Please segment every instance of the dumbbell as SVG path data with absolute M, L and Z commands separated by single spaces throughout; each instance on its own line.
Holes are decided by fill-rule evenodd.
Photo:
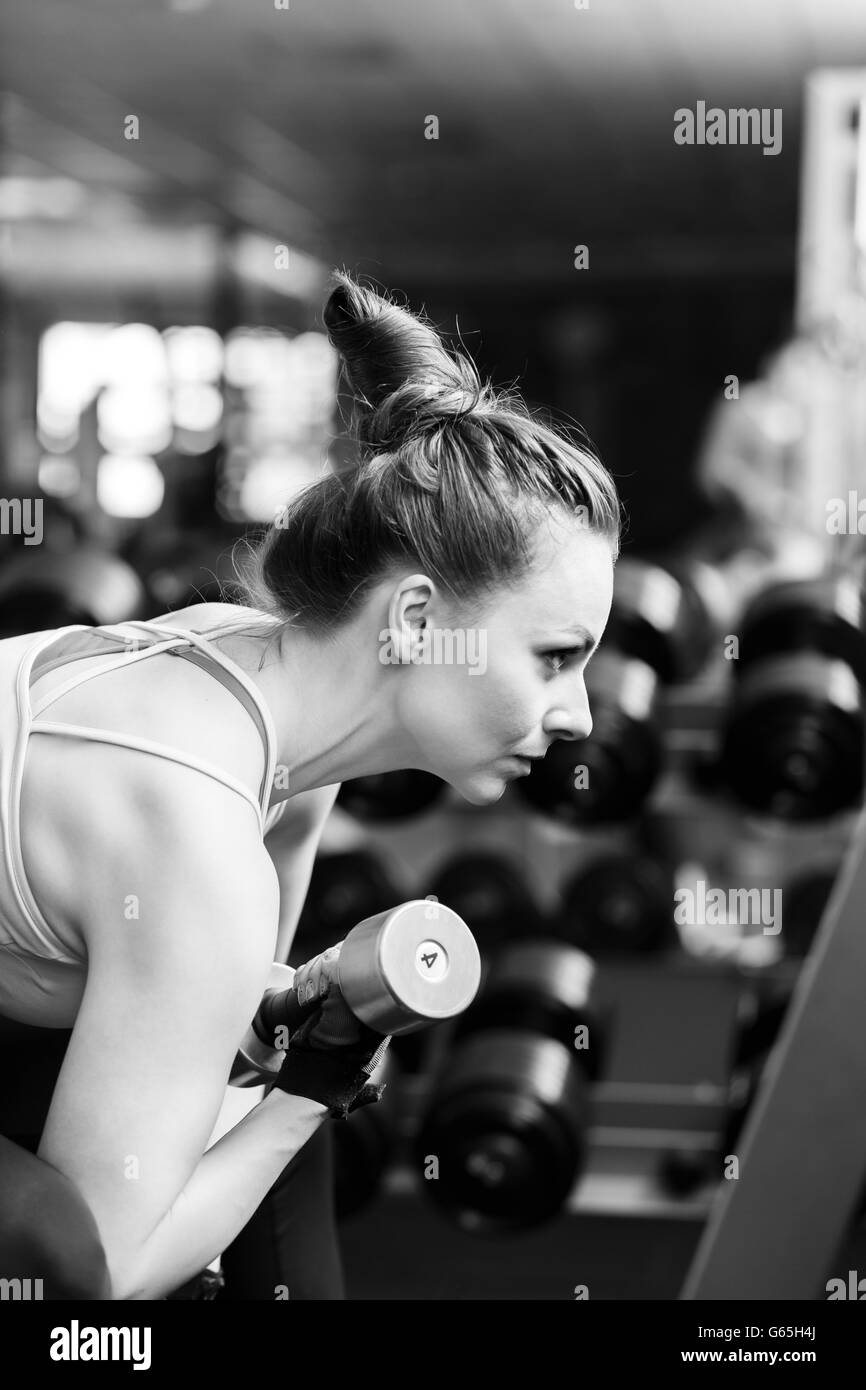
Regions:
M 863 796 L 866 731 L 866 628 L 863 587 L 853 576 L 837 575 L 772 584 L 753 599 L 743 617 L 738 661 L 734 662 L 735 688 L 722 742 L 720 771 L 738 800 L 756 811 L 786 820 L 821 819 L 854 805 Z
M 444 793 L 445 783 L 434 775 L 418 769 L 406 769 L 364 776 L 343 782 L 337 797 L 337 804 L 362 822 L 384 822 L 416 816 L 432 808 Z
M 593 954 L 646 953 L 660 950 L 675 940 L 673 920 L 674 885 L 672 876 L 656 860 L 640 854 L 611 853 L 602 856 L 577 871 L 564 885 L 559 927 L 560 934 L 573 944 Z
M 425 1191 L 443 1213 L 473 1233 L 493 1234 L 529 1227 L 551 1219 L 569 1196 L 583 1162 L 591 1083 L 600 1071 L 603 1026 L 592 1004 L 593 963 L 584 953 L 550 940 L 513 944 L 494 957 L 478 1000 L 458 1021 L 452 1050 L 446 1055 L 412 1145 Z
M 713 648 L 717 636 L 718 578 L 714 569 L 693 557 L 681 557 L 662 564 L 628 558 L 622 559 L 617 563 L 611 612 L 605 634 L 605 643 L 647 663 L 657 674 L 663 684 L 668 685 L 692 679 L 704 666 Z
M 0 571 L 0 638 L 76 624 L 86 626 L 112 625 L 144 615 L 146 604 L 144 589 L 134 571 L 119 557 L 88 544 L 68 553 L 46 553 L 38 555 L 38 562 L 25 553 L 15 555 Z
M 512 940 L 532 935 L 541 929 L 542 915 L 525 878 L 506 857 L 491 851 L 478 850 L 458 854 L 447 861 L 439 870 L 432 884 L 431 893 L 435 898 L 448 903 L 469 926 L 483 954 Z
M 347 1005 L 359 1020 L 380 1034 L 401 1036 L 460 1013 L 474 998 L 480 979 L 479 949 L 465 924 L 449 907 L 426 900 L 412 900 L 371 917 L 355 926 L 341 944 L 336 980 Z M 285 1048 L 280 1045 L 318 1005 L 318 998 L 299 999 L 294 987 L 295 971 L 276 962 L 272 967 L 268 987 L 254 1019 L 239 1048 L 230 1077 L 231 1085 L 255 1086 L 279 1073 Z
M 350 850 L 318 856 L 314 863 L 309 887 L 289 960 L 290 966 L 299 966 L 336 941 L 343 940 L 357 923 L 387 908 L 402 897 L 401 886 L 379 856 L 367 850 Z M 425 1055 L 430 1045 L 427 1034 L 403 1034 L 392 1042 L 389 1053 L 397 1053 L 402 1066 L 413 1073 L 423 1068 Z M 446 894 L 440 894 L 441 901 L 450 902 Z M 455 908 L 459 915 L 466 920 L 459 908 Z

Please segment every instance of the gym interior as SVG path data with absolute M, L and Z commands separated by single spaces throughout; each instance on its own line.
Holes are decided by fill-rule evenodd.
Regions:
M 497 383 L 516 383 L 530 405 L 586 432 L 616 482 L 628 518 L 605 638 L 586 675 L 594 731 L 578 745 L 560 742 L 492 806 L 473 806 L 437 777 L 413 767 L 344 782 L 322 835 L 289 964 L 295 967 L 400 902 L 444 904 L 470 929 L 481 959 L 477 994 L 459 1015 L 392 1037 L 384 1096 L 336 1129 L 335 1198 L 350 1300 L 821 1300 L 866 1297 L 866 1039 L 863 1022 L 866 877 L 866 29 L 858 3 L 755 0 L 404 4 L 404 0 L 234 5 L 225 0 L 6 0 L 0 129 L 0 636 L 149 619 L 230 593 L 233 547 L 329 467 L 351 463 L 346 392 L 320 315 L 332 269 L 343 266 L 423 309 Z

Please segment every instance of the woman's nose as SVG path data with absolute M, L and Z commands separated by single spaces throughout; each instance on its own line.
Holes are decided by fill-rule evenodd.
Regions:
M 588 702 L 584 700 L 583 704 L 573 710 L 559 708 L 551 713 L 543 726 L 550 737 L 565 741 L 578 741 L 588 738 L 593 728 L 593 722 Z

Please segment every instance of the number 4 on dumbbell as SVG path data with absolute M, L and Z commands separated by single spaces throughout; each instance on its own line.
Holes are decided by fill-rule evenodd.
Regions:
M 480 981 L 480 956 L 473 936 L 460 917 L 442 903 L 414 900 L 375 915 L 358 924 L 345 938 L 339 956 L 337 981 L 347 1005 L 362 1022 L 384 1036 L 406 1034 L 462 1012 L 474 998 Z M 294 972 L 287 966 L 273 965 L 269 987 L 254 1020 L 241 1044 L 229 1081 L 235 1085 L 256 1085 L 278 1073 L 283 1054 L 273 1046 L 280 1028 L 289 1036 L 300 1024 L 309 1005 L 301 1004 L 293 987 Z

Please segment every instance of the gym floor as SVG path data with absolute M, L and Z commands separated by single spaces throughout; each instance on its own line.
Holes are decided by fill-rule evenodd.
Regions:
M 586 1285 L 590 1300 L 677 1300 L 703 1227 L 700 1219 L 570 1214 L 526 1235 L 486 1238 L 464 1234 L 446 1222 L 420 1196 L 387 1194 L 341 1225 L 341 1240 L 349 1298 L 365 1300 L 575 1300 L 575 1286 Z M 861 1222 L 845 1244 L 828 1275 L 845 1277 L 849 1269 L 866 1269 L 866 1223 Z

